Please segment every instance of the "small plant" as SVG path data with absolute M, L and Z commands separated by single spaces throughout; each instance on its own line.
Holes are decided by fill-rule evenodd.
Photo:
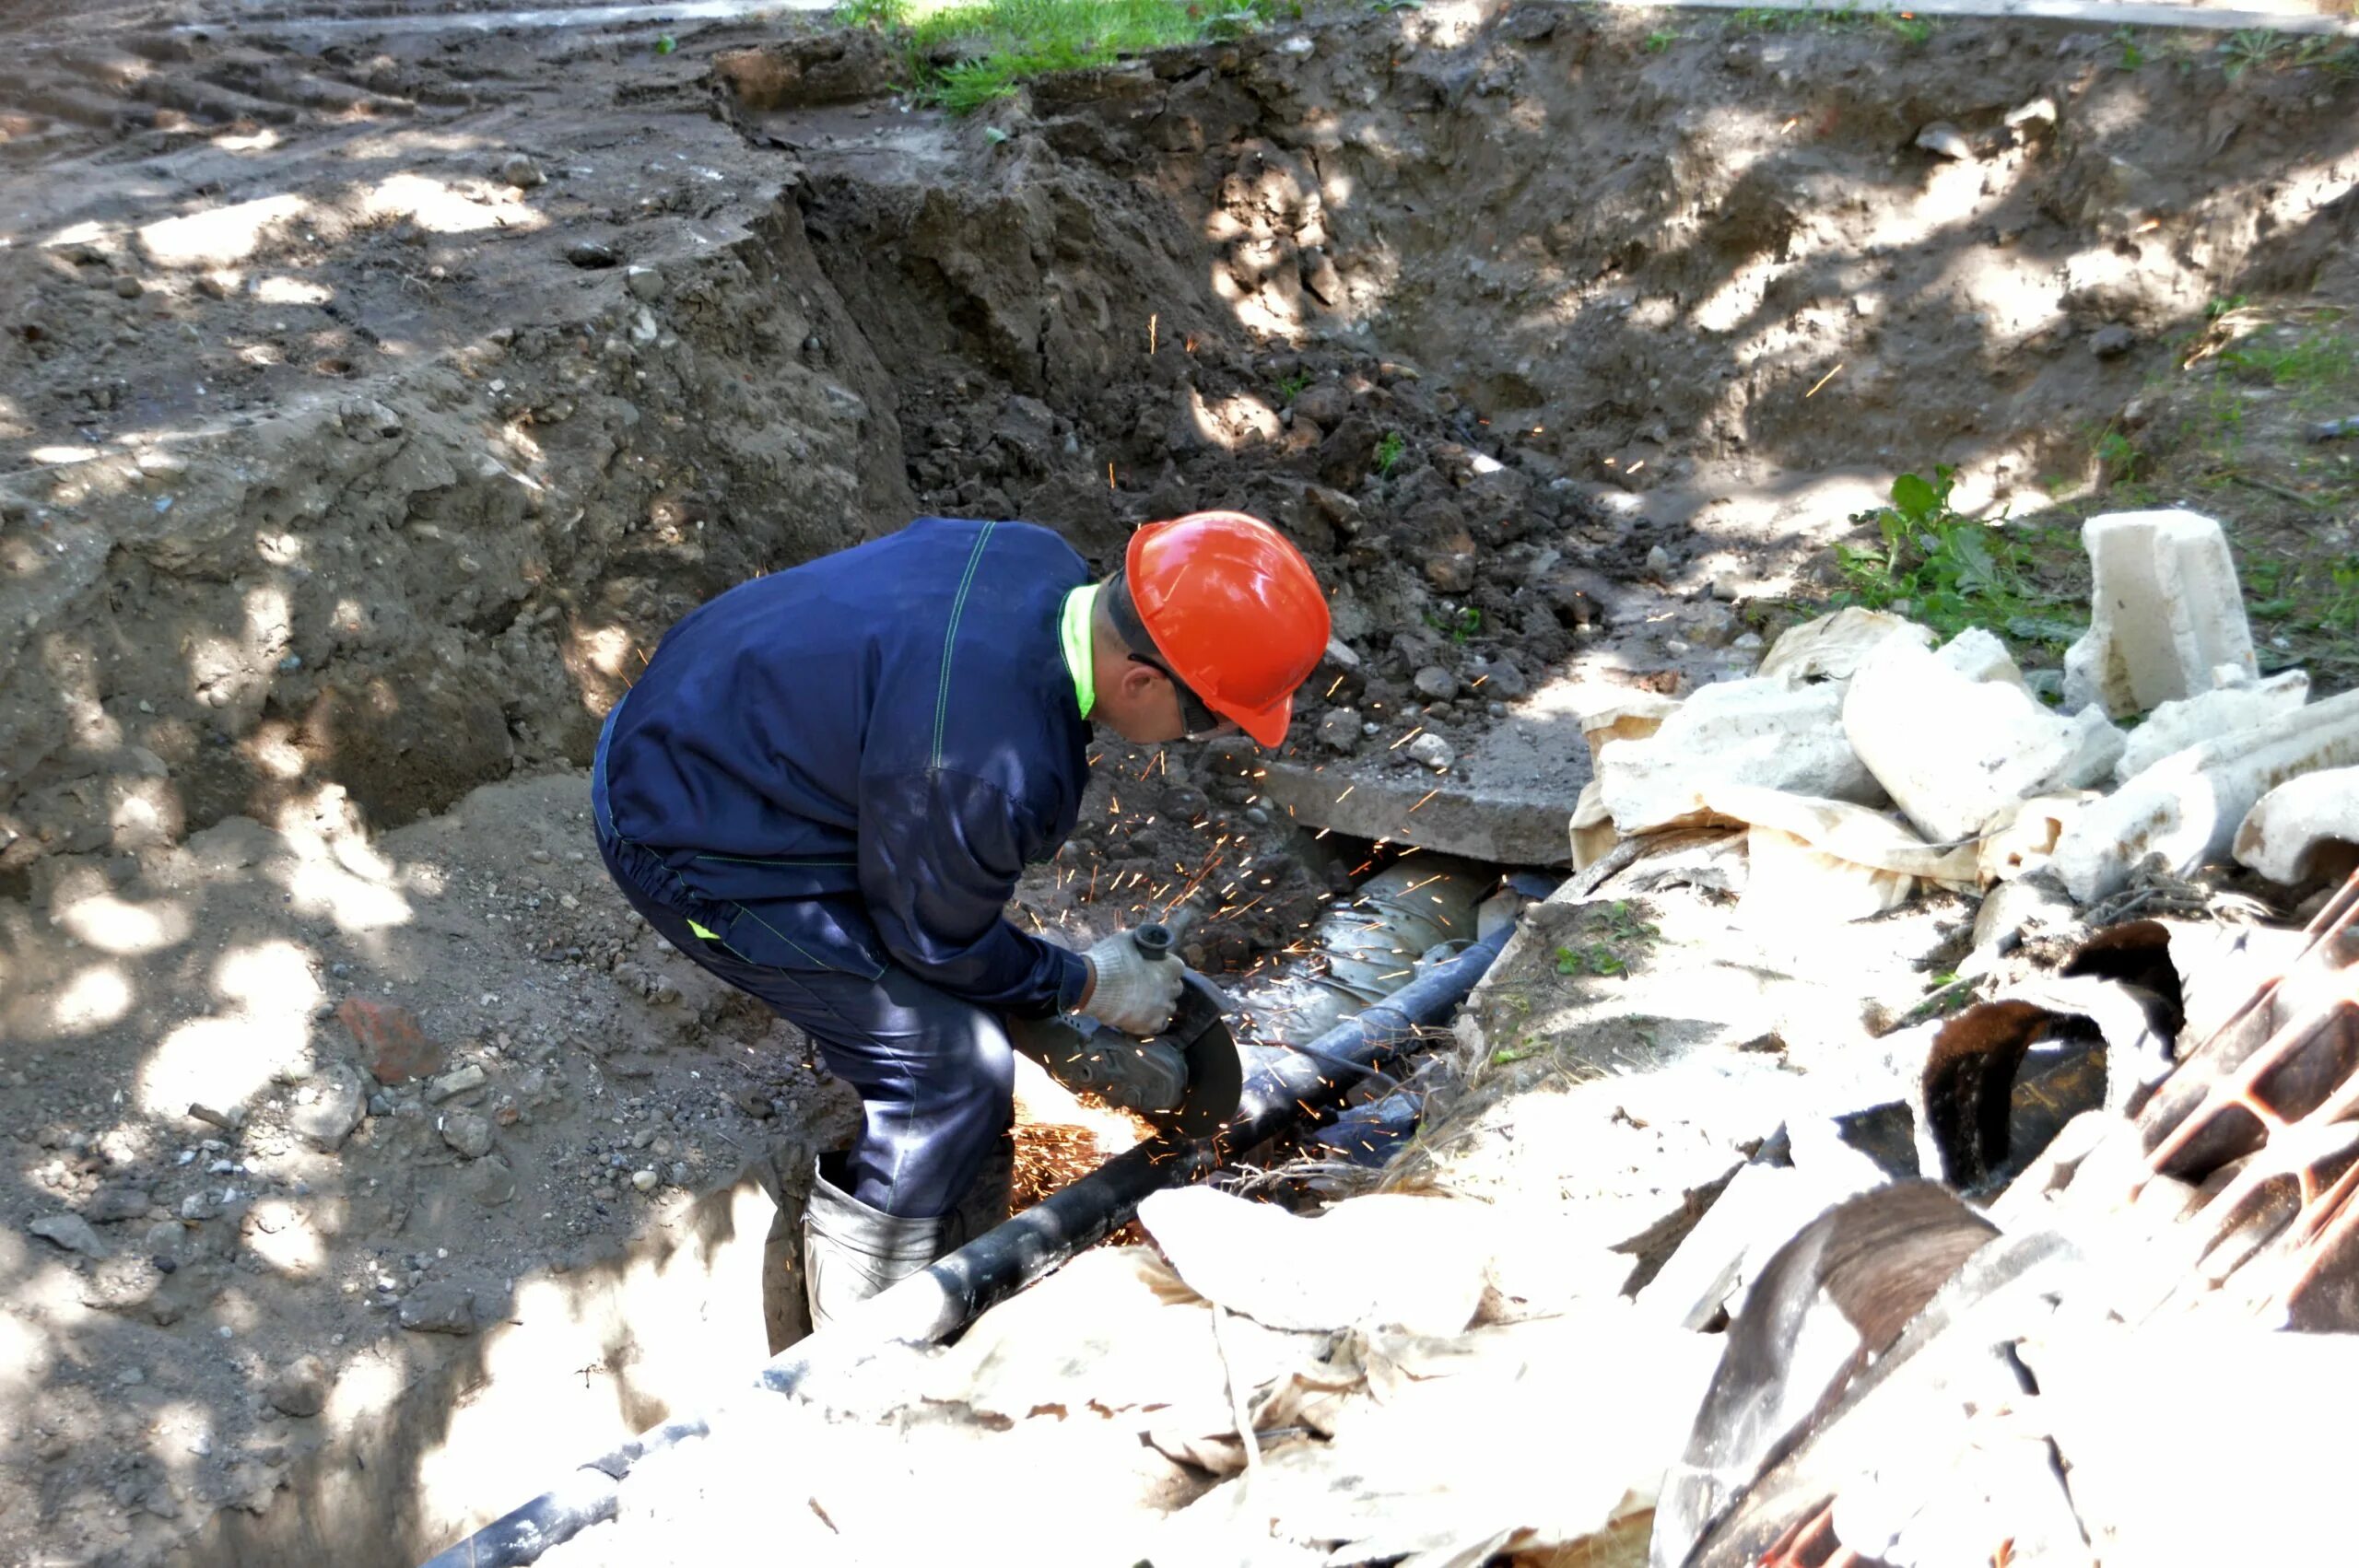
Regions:
M 2220 45 L 2224 76 L 2232 83 L 2236 81 L 2253 65 L 2271 64 L 2288 49 L 2288 41 L 2272 30 L 2265 29 L 2247 29 L 2235 32 Z
M 1462 645 L 1479 633 L 1482 624 L 1482 614 L 1478 607 L 1469 605 L 1460 607 L 1449 614 L 1429 611 L 1425 614 L 1426 622 L 1436 630 L 1448 636 L 1453 643 Z
M 2206 303 L 2204 314 L 2206 322 L 2217 322 L 2248 305 L 2248 299 L 2246 295 L 2238 294 L 2223 298 L 2215 298 Z
M 1626 950 L 1661 935 L 1658 927 L 1645 920 L 1639 911 L 1625 900 L 1602 907 L 1583 910 L 1581 935 L 1589 940 L 1558 946 L 1555 954 L 1555 970 L 1562 975 L 1616 977 L 1629 972 L 1630 959 Z
M 676 40 L 671 35 L 666 34 L 659 37 L 653 47 L 653 52 L 660 56 L 667 56 L 675 53 L 677 47 Z
M 2030 563 L 2028 548 L 2003 531 L 1958 515 L 1950 505 L 1955 469 L 1941 464 L 1932 480 L 1905 473 L 1894 482 L 1891 505 L 1857 516 L 1854 521 L 1876 524 L 1880 544 L 1865 547 L 1838 545 L 1838 561 L 1850 587 L 1849 601 L 1873 609 L 1906 604 L 1910 614 L 1947 638 L 1976 625 L 2024 629 L 2036 640 L 2048 640 L 2048 624 L 2035 613 L 2051 603 L 2032 591 L 2025 575 Z
M 1683 35 L 1675 29 L 1664 29 L 1649 33 L 1644 41 L 1642 46 L 1647 53 L 1661 53 L 1670 49 L 1672 44 L 1680 41 Z
M 1283 404 L 1291 404 L 1301 392 L 1310 384 L 1313 378 L 1309 372 L 1298 372 L 1280 380 L 1276 384 L 1275 389 Z
M 1592 943 L 1580 946 L 1560 945 L 1555 951 L 1555 966 L 1557 974 L 1569 976 L 1579 975 L 1604 977 L 1616 977 L 1627 973 L 1628 964 L 1604 944 Z
M 1375 461 L 1379 473 L 1389 477 L 1406 451 L 1406 440 L 1399 431 L 1388 431 L 1380 439 L 1375 451 Z
M 2136 477 L 2141 466 L 2142 455 L 2130 437 L 2119 428 L 2109 426 L 2098 435 L 2094 447 L 2095 459 L 2107 477 L 2114 482 L 2126 482 Z
M 2119 64 L 2124 71 L 2135 71 L 2145 63 L 2145 55 L 2134 29 L 2125 25 L 2115 29 L 2112 38 L 2120 50 Z
M 1422 9 L 1423 0 L 1371 0 L 1371 8 L 1379 12 L 1389 12 Z

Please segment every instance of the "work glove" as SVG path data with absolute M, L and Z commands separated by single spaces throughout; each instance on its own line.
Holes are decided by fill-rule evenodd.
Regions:
M 1161 1033 L 1171 1021 L 1182 989 L 1185 966 L 1174 956 L 1149 959 L 1127 930 L 1099 941 L 1086 954 L 1095 972 L 1094 989 L 1081 1011 L 1108 1026 L 1139 1037 L 1151 1037 Z

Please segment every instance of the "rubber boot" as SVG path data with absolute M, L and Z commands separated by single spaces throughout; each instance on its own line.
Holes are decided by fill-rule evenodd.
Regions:
M 827 1179 L 824 1165 L 815 1178 L 804 1219 L 805 1281 L 813 1331 L 824 1329 L 829 1322 L 907 1276 L 925 1269 L 939 1256 L 945 1228 L 945 1218 L 904 1219 L 886 1214 L 853 1199 Z

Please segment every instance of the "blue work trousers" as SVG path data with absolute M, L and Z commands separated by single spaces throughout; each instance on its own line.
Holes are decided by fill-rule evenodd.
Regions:
M 997 1015 L 940 990 L 897 965 L 876 979 L 825 969 L 792 971 L 750 964 L 716 939 L 699 938 L 689 923 L 698 918 L 692 895 L 652 893 L 678 883 L 655 854 L 601 832 L 600 848 L 610 873 L 631 906 L 674 946 L 712 975 L 759 1000 L 813 1037 L 829 1071 L 854 1086 L 863 1103 L 863 1131 L 846 1159 L 846 1189 L 855 1199 L 898 1218 L 922 1219 L 945 1215 L 957 1208 L 1012 1122 L 1013 1055 L 1008 1035 Z M 706 929 L 727 929 L 717 911 L 705 910 Z

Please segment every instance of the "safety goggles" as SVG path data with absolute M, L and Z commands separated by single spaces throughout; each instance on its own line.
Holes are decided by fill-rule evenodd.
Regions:
M 1154 670 L 1169 681 L 1176 694 L 1187 739 L 1202 740 L 1222 731 L 1231 722 L 1216 713 L 1152 650 L 1155 645 L 1133 604 L 1123 574 L 1117 572 L 1108 586 L 1108 605 L 1115 630 L 1132 661 Z

